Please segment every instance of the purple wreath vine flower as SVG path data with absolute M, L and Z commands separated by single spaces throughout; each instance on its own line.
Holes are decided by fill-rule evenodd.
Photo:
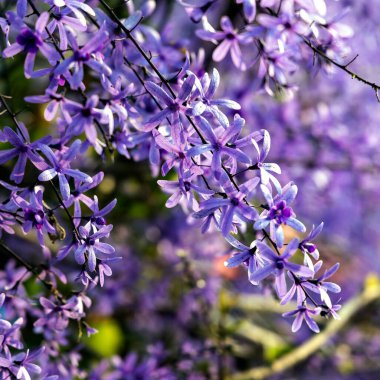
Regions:
M 70 319 L 78 319 L 80 315 L 77 310 L 78 302 L 77 297 L 73 296 L 68 300 L 64 303 L 60 301 L 54 302 L 44 297 L 40 297 L 40 303 L 43 308 L 43 314 L 34 324 L 34 326 L 39 328 L 47 326 L 46 327 L 52 330 L 56 330 L 61 331 L 65 329 L 68 325 Z
M 29 380 L 32 378 L 31 375 L 38 375 L 42 373 L 41 367 L 31 362 L 41 355 L 44 350 L 44 347 L 40 348 L 40 349 L 30 352 L 29 349 L 25 352 L 21 352 L 14 355 L 12 355 L 9 350 L 5 352 L 5 357 L 0 357 L 0 368 L 4 368 L 8 371 L 9 377 L 12 373 L 17 379 L 25 380 Z
M 313 227 L 311 231 L 307 237 L 300 242 L 300 249 L 304 254 L 305 265 L 306 264 L 312 268 L 313 264 L 309 256 L 311 256 L 316 260 L 320 259 L 319 258 L 319 252 L 316 245 L 312 242 L 321 232 L 324 224 L 322 221 L 317 227 Z
M 70 169 L 69 166 L 71 161 L 73 160 L 77 153 L 78 145 L 74 143 L 66 153 L 64 157 L 59 161 L 51 148 L 45 145 L 41 145 L 40 149 L 49 161 L 50 161 L 51 167 L 43 171 L 37 178 L 41 181 L 48 181 L 52 180 L 56 175 L 58 177 L 60 192 L 64 201 L 68 200 L 70 195 L 70 186 L 66 176 L 85 182 L 92 183 L 92 178 L 88 175 L 82 172 L 77 169 Z
M 208 152 L 212 152 L 211 165 L 211 169 L 215 178 L 218 180 L 221 178 L 223 170 L 222 167 L 222 156 L 226 155 L 236 163 L 236 161 L 246 164 L 250 164 L 250 158 L 243 152 L 238 149 L 232 147 L 236 137 L 240 134 L 243 124 L 239 122 L 233 123 L 229 128 L 225 129 L 223 128 L 214 130 L 206 119 L 201 116 L 196 119 L 198 125 L 203 133 L 207 143 L 197 145 L 189 149 L 187 153 L 191 158 Z
M 69 113 L 71 121 L 68 126 L 66 132 L 66 136 L 69 137 L 78 136 L 84 132 L 88 140 L 91 144 L 96 146 L 97 135 L 96 122 L 109 124 L 109 133 L 113 133 L 113 126 L 106 111 L 104 109 L 96 108 L 99 102 L 99 98 L 97 95 L 93 95 L 87 99 L 84 105 L 76 102 L 67 100 L 64 105 L 64 110 Z
M 20 350 L 24 348 L 23 344 L 20 340 L 20 330 L 24 325 L 24 318 L 19 318 L 12 323 L 4 319 L 0 319 L 0 351 L 8 351 L 13 348 Z M 2 304 L 4 301 L 6 295 L 2 294 Z
M 26 78 L 39 77 L 48 74 L 51 70 L 51 68 L 34 71 L 34 64 L 36 56 L 39 51 L 45 56 L 52 65 L 59 61 L 60 57 L 56 50 L 48 44 L 44 42 L 45 34 L 45 30 L 49 17 L 49 13 L 43 12 L 39 17 L 36 23 L 36 26 L 34 31 L 27 27 L 22 28 L 14 43 L 7 47 L 3 52 L 3 56 L 6 58 L 12 57 L 22 51 L 26 52 L 26 56 L 24 66 L 24 73 Z
M 301 19 L 295 16 L 294 7 L 294 2 L 284 2 L 281 8 L 281 14 L 274 16 L 266 14 L 261 14 L 257 17 L 257 21 L 263 26 L 270 30 L 272 34 L 278 38 L 284 43 L 292 43 L 296 39 L 300 38 L 299 35 L 304 35 L 309 29 L 308 25 Z
M 85 194 L 84 193 L 98 186 L 102 181 L 104 177 L 104 172 L 100 172 L 92 177 L 92 182 L 82 182 L 81 180 L 74 178 L 74 186 L 68 199 L 64 203 L 66 207 L 74 206 L 74 212 L 73 217 L 75 226 L 78 227 L 81 221 L 82 213 L 81 207 L 81 203 L 85 204 L 91 210 L 95 201 Z
M 24 124 L 20 122 L 18 124 L 19 130 L 15 131 L 8 127 L 5 127 L 3 131 L 1 131 L 0 140 L 8 142 L 15 147 L 13 149 L 0 151 L 0 164 L 3 164 L 12 159 L 18 157 L 15 165 L 10 176 L 11 180 L 18 184 L 21 183 L 24 177 L 26 164 L 28 159 L 32 162 L 37 169 L 43 170 L 48 167 L 40 155 L 35 152 L 42 145 L 48 144 L 51 140 L 51 136 L 46 136 L 32 143 L 31 144 L 29 134 Z
M 210 77 L 206 72 L 200 80 L 195 76 L 195 85 L 196 89 L 192 96 L 193 99 L 191 103 L 192 114 L 195 116 L 200 116 L 206 113 L 209 113 L 217 118 L 223 127 L 227 128 L 229 124 L 228 118 L 219 110 L 219 106 L 226 107 L 235 110 L 240 110 L 241 106 L 235 101 L 227 99 L 218 99 L 214 100 L 212 99 L 218 89 L 220 82 L 220 76 L 218 70 L 214 68 Z M 189 71 L 189 75 L 195 75 Z
M 254 138 L 251 140 L 256 149 L 258 153 L 257 161 L 254 167 L 260 171 L 261 183 L 267 186 L 271 180 L 273 184 L 278 192 L 281 193 L 281 186 L 277 178 L 271 173 L 281 174 L 281 169 L 278 164 L 274 163 L 266 163 L 264 162 L 270 150 L 270 143 L 271 145 L 270 135 L 267 131 L 263 130 L 263 143 L 261 152 Z
M 56 115 L 59 107 L 62 114 L 66 121 L 72 121 L 69 113 L 65 111 L 65 106 L 67 99 L 61 94 L 56 92 L 57 89 L 47 88 L 44 95 L 39 95 L 29 96 L 25 97 L 25 101 L 32 103 L 42 104 L 43 103 L 48 103 L 48 104 L 44 112 L 44 116 L 46 121 L 52 121 Z
M 79 48 L 76 40 L 69 31 L 68 36 L 68 40 L 73 51 L 72 56 L 61 61 L 54 71 L 55 75 L 62 75 L 67 79 L 70 84 L 72 89 L 75 90 L 79 88 L 82 84 L 84 73 L 84 64 L 100 74 L 108 76 L 111 75 L 112 71 L 108 65 L 104 61 L 99 54 L 95 54 L 100 52 L 109 39 L 107 31 L 102 27 L 83 47 Z M 73 69 L 74 73 L 72 75 L 69 69 Z
M 185 141 L 183 127 L 180 120 L 180 113 L 187 113 L 188 106 L 185 105 L 193 89 L 195 81 L 195 77 L 192 75 L 186 78 L 181 87 L 178 94 L 178 97 L 174 98 L 158 85 L 153 82 L 149 82 L 145 83 L 146 89 L 155 97 L 164 103 L 165 107 L 155 115 L 146 121 L 143 128 L 145 132 L 149 132 L 158 126 L 168 117 L 170 121 L 171 136 L 175 145 Z
M 196 33 L 199 38 L 209 41 L 222 41 L 214 51 L 212 56 L 214 61 L 219 62 L 224 59 L 228 52 L 230 52 L 232 61 L 237 68 L 244 71 L 248 68 L 246 63 L 243 60 L 243 56 L 239 44 L 249 44 L 252 40 L 251 35 L 247 32 L 239 33 L 235 30 L 229 17 L 224 15 L 221 19 L 220 24 L 223 31 L 216 31 L 208 24 L 208 30 L 197 30 Z
M 295 218 L 295 214 L 289 204 L 291 204 L 296 197 L 298 189 L 296 185 L 292 183 L 288 183 L 282 190 L 282 192 L 273 198 L 269 188 L 263 185 L 260 186 L 263 194 L 267 202 L 269 209 L 262 212 L 258 220 L 255 222 L 254 227 L 257 230 L 265 229 L 270 224 L 270 231 L 272 239 L 276 240 L 277 245 L 281 248 L 284 243 L 284 233 L 282 227 L 283 224 L 288 225 L 297 231 L 302 232 L 306 232 L 306 227 L 299 220 Z
M 330 298 L 327 292 L 338 293 L 342 292 L 340 286 L 332 282 L 324 281 L 334 275 L 339 268 L 340 264 L 337 263 L 327 270 L 321 275 L 315 278 L 309 280 L 303 285 L 307 288 L 320 295 L 321 301 L 325 303 L 328 308 L 332 308 L 333 306 Z M 314 268 L 314 272 L 317 273 L 321 268 L 323 263 L 324 262 L 320 261 L 315 264 Z
M 30 202 L 26 201 L 25 199 L 18 195 L 14 195 L 13 199 L 16 205 L 23 209 L 24 221 L 22 224 L 22 227 L 25 234 L 29 232 L 33 229 L 36 230 L 38 239 L 41 246 L 45 247 L 44 241 L 44 237 L 45 233 L 55 234 L 55 229 L 50 223 L 48 218 L 45 212 L 43 202 L 43 189 L 36 187 L 33 192 L 30 193 Z
M 84 12 L 93 17 L 97 17 L 95 13 L 91 6 L 87 4 L 82 0 L 47 0 L 46 2 L 51 6 L 55 6 L 58 10 L 62 7 L 67 7 L 60 12 L 71 11 L 75 15 L 77 20 L 79 21 L 80 25 L 85 27 L 87 24 L 86 19 L 83 13 Z M 76 29 L 79 30 L 81 29 Z
M 293 273 L 306 278 L 314 276 L 314 271 L 307 267 L 290 262 L 289 259 L 295 254 L 298 249 L 299 242 L 298 239 L 293 239 L 286 247 L 283 253 L 280 255 L 276 253 L 265 244 L 258 241 L 257 243 L 257 247 L 261 255 L 266 262 L 264 266 L 252 274 L 252 281 L 259 282 L 271 275 L 275 275 L 275 287 L 280 299 L 287 293 L 286 279 L 285 275 L 287 270 Z
M 187 153 L 186 144 L 181 142 L 177 144 L 172 144 L 157 131 L 153 129 L 152 133 L 154 137 L 154 140 L 157 146 L 168 153 L 168 158 L 165 153 L 165 161 L 161 168 L 161 172 L 163 176 L 166 176 L 168 172 L 172 169 L 174 165 L 178 164 L 179 168 L 179 173 L 183 173 L 183 172 L 191 167 L 192 163 L 190 158 Z
M 242 264 L 244 264 L 248 269 L 248 278 L 250 282 L 254 285 L 258 285 L 260 283 L 253 279 L 253 275 L 259 268 L 263 267 L 264 263 L 257 249 L 256 241 L 253 241 L 249 247 L 240 242 L 229 234 L 225 238 L 233 247 L 239 250 L 239 252 L 235 252 L 232 257 L 225 261 L 224 265 L 229 268 L 234 268 Z
M 88 222 L 85 226 L 85 228 L 91 228 L 96 233 L 97 229 L 101 228 L 106 225 L 106 219 L 103 217 L 105 216 L 111 212 L 116 205 L 117 201 L 116 199 L 115 199 L 108 204 L 108 205 L 101 209 L 99 209 L 98 198 L 95 194 L 94 199 L 94 200 L 90 208 L 92 212 L 92 214 Z
M 283 314 L 284 318 L 285 317 L 297 316 L 296 317 L 292 325 L 292 332 L 297 332 L 301 327 L 304 320 L 308 326 L 313 332 L 318 333 L 320 331 L 318 326 L 311 316 L 320 315 L 320 308 L 316 308 L 312 309 L 306 306 L 307 305 L 303 305 L 296 308 L 298 309 Z
M 99 239 L 109 237 L 109 234 L 113 227 L 112 225 L 111 225 L 101 227 L 97 232 L 91 232 L 90 226 L 84 227 L 79 227 L 80 237 L 81 241 L 75 251 L 75 258 L 78 264 L 82 265 L 87 262 L 89 271 L 94 272 L 96 268 L 97 262 L 97 258 L 102 259 L 104 254 L 108 255 L 114 253 L 115 251 L 114 247 L 106 243 L 100 242 Z
M 56 29 L 58 29 L 59 37 L 59 48 L 64 51 L 68 48 L 68 43 L 67 30 L 70 30 L 71 33 L 75 32 L 84 32 L 87 28 L 86 23 L 83 24 L 82 20 L 69 16 L 72 12 L 69 8 L 61 10 L 58 8 L 54 8 L 51 14 L 52 20 L 48 23 L 47 28 L 52 35 Z
M 194 196 L 194 193 L 203 196 L 210 196 L 214 194 L 214 191 L 203 187 L 195 183 L 197 178 L 203 173 L 198 167 L 193 167 L 188 171 L 184 172 L 182 176 L 176 181 L 160 180 L 157 182 L 163 189 L 163 190 L 171 195 L 167 201 L 166 200 L 165 206 L 169 208 L 175 207 L 184 198 L 186 199 L 188 208 L 191 210 L 196 210 L 198 207 L 198 203 Z
M 234 219 L 235 216 L 240 220 L 245 222 L 252 221 L 257 217 L 257 211 L 246 203 L 246 198 L 250 196 L 259 182 L 259 178 L 255 177 L 240 186 L 240 191 L 236 190 L 230 182 L 228 178 L 224 178 L 224 184 L 223 186 L 226 192 L 225 198 L 218 198 L 214 197 L 201 202 L 201 209 L 192 216 L 196 218 L 203 218 L 213 213 L 218 209 L 221 208 L 220 224 L 220 228 L 224 236 L 227 236 L 231 231 Z

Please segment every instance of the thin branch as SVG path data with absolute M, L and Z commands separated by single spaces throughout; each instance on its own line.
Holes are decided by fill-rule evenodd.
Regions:
M 8 105 L 5 100 L 5 96 L 1 94 L 0 95 L 0 101 L 3 106 L 4 107 L 6 112 L 11 118 L 17 129 L 25 141 L 27 141 L 26 137 L 23 132 L 20 126 L 15 114 L 12 111 Z
M 380 101 L 379 93 L 380 85 L 376 84 L 375 82 L 371 82 L 368 80 L 349 69 L 348 70 L 348 66 L 357 58 L 357 56 L 351 61 L 347 64 L 344 65 L 337 62 L 331 58 L 324 52 L 319 48 L 313 45 L 307 38 L 303 37 L 304 43 L 311 49 L 312 49 L 314 53 L 320 56 L 330 63 L 337 67 L 351 76 L 352 78 L 357 80 L 371 87 L 375 92 L 376 97 L 379 103 Z
M 6 245 L 4 242 L 0 241 L 0 248 L 6 253 L 11 256 L 20 264 L 24 267 L 31 273 L 37 277 L 44 285 L 56 298 L 63 302 L 65 302 L 65 300 L 57 288 L 55 288 L 53 284 L 49 282 L 42 278 L 41 277 L 39 271 L 36 270 L 32 265 L 27 262 L 20 256 Z
M 229 380 L 255 380 L 264 379 L 275 374 L 281 373 L 290 368 L 300 363 L 317 351 L 324 347 L 332 337 L 336 335 L 339 331 L 343 329 L 352 317 L 369 304 L 380 298 L 380 285 L 376 285 L 368 286 L 361 294 L 353 298 L 344 306 L 340 312 L 341 319 L 331 321 L 327 326 L 324 331 L 319 334 L 314 336 L 303 344 L 281 357 L 277 360 L 267 367 L 260 367 L 233 375 Z

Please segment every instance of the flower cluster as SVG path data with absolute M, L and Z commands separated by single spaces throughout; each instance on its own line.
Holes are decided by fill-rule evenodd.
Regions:
M 340 62 L 349 50 L 345 43 L 353 34 L 352 28 L 340 21 L 347 13 L 345 9 L 332 18 L 328 18 L 325 0 L 315 1 L 293 0 L 276 0 L 260 1 L 258 5 L 256 0 L 236 0 L 236 4 L 243 4 L 243 15 L 233 21 L 226 15 L 219 16 L 221 31 L 215 30 L 209 20 L 209 16 L 214 16 L 209 1 L 205 7 L 204 1 L 180 2 L 189 11 L 193 21 L 202 23 L 202 29 L 198 29 L 196 33 L 199 38 L 213 43 L 217 45 L 211 56 L 215 62 L 223 61 L 229 52 L 235 67 L 243 71 L 251 69 L 256 70 L 258 85 L 264 89 L 269 94 L 273 96 L 284 90 L 291 96 L 295 88 L 291 83 L 291 76 L 299 69 L 302 64 L 311 60 L 316 49 L 331 59 Z M 321 67 L 329 70 L 329 62 L 322 58 L 318 62 Z M 246 45 L 244 52 L 240 47 Z M 197 16 L 194 20 L 194 12 Z
M 285 317 L 296 316 L 291 331 L 298 331 L 304 319 L 311 331 L 320 331 L 313 317 L 330 315 L 337 319 L 339 307 L 331 294 L 340 292 L 340 286 L 326 280 L 337 271 L 339 263 L 323 271 L 315 239 L 322 229 L 323 223 L 306 234 L 308 223 L 301 221 L 294 211 L 298 188 L 293 180 L 284 179 L 278 162 L 271 162 L 271 134 L 261 125 L 251 123 L 243 96 L 219 97 L 223 83 L 218 68 L 206 73 L 202 52 L 190 55 L 185 40 L 173 41 L 165 30 L 160 34 L 150 26 L 141 24 L 142 18 L 153 13 L 152 2 L 146 1 L 138 11 L 129 3 L 129 17 L 123 21 L 103 0 L 91 2 L 97 6 L 91 7 L 83 1 L 65 0 L 18 1 L 0 17 L 7 47 L 1 53 L 6 62 L 16 56 L 23 62 L 25 78 L 43 83 L 42 93 L 24 97 L 27 104 L 45 104 L 43 116 L 49 127 L 49 135 L 37 136 L 10 107 L 8 99 L 0 94 L 1 105 L 11 124 L 4 126 L 0 133 L 0 163 L 4 166 L 7 178 L 1 182 L 0 237 L 16 234 L 15 241 L 22 241 L 17 225 L 24 235 L 35 234 L 44 264 L 34 266 L 30 257 L 18 256 L 1 241 L 0 246 L 26 268 L 21 274 L 14 270 L 1 299 L 11 303 L 28 275 L 34 275 L 48 290 L 28 307 L 35 331 L 45 337 L 44 356 L 57 357 L 69 338 L 69 327 L 75 322 L 89 334 L 95 332 L 84 319 L 92 301 L 87 294 L 95 285 L 106 286 L 112 279 L 112 262 L 120 259 L 112 241 L 113 225 L 107 221 L 116 205 L 116 198 L 103 206 L 97 188 L 103 184 L 104 173 L 95 169 L 95 163 L 104 163 L 119 155 L 134 161 L 147 161 L 160 188 L 171 196 L 165 202 L 169 209 L 179 204 L 188 216 L 187 221 L 203 231 L 217 231 L 233 253 L 225 262 L 225 267 L 247 266 L 249 283 L 256 286 L 272 283 L 282 305 L 295 301 L 295 310 L 285 313 Z M 237 0 L 235 5 L 244 12 L 238 18 L 220 14 L 220 30 L 215 30 L 210 21 L 220 0 L 210 1 L 180 1 L 193 21 L 203 23 L 195 35 L 218 46 L 212 53 L 213 60 L 220 64 L 229 56 L 238 70 L 254 72 L 256 90 L 264 88 L 269 95 L 296 88 L 290 82 L 290 75 L 309 62 L 313 54 L 320 53 L 320 66 L 327 69 L 332 60 L 340 62 L 345 52 L 344 43 L 352 31 L 340 23 L 341 16 L 328 19 L 324 0 L 307 1 L 295 0 Z M 20 319 L 15 322 L 0 320 L 1 337 L 0 366 L 8 374 L 26 379 L 41 369 L 31 362 L 42 350 L 31 353 L 24 350 L 18 334 L 24 322 Z M 138 364 L 136 355 L 129 355 L 103 371 L 119 377 L 132 376 L 173 379 L 160 358 Z M 63 295 L 58 286 L 68 282 L 64 267 L 70 260 L 76 264 L 76 289 Z M 18 304 L 9 306 L 9 313 L 17 314 L 23 308 Z M 14 356 L 13 348 L 22 351 Z

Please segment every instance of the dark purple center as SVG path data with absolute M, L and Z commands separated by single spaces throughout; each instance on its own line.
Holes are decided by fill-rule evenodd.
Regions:
M 276 263 L 276 267 L 279 271 L 280 270 L 284 269 L 284 265 L 285 266 L 283 261 L 282 260 L 278 260 Z
M 233 206 L 238 206 L 239 204 L 239 199 L 238 199 L 235 197 L 230 200 L 230 201 Z
M 90 54 L 86 53 L 83 53 L 79 51 L 75 51 L 74 54 L 74 60 L 78 62 L 84 62 L 89 60 L 90 58 Z
M 280 202 L 273 206 L 270 210 L 268 216 L 270 220 L 275 220 L 279 224 L 286 223 L 287 220 L 292 216 L 293 212 L 292 208 L 287 206 L 285 201 L 280 201 Z
M 16 41 L 18 44 L 24 47 L 24 51 L 28 53 L 37 53 L 37 52 L 42 44 L 42 40 L 39 36 L 34 33 L 29 29 L 23 29 L 19 35 L 17 36 Z
M 213 143 L 213 149 L 216 151 L 220 151 L 221 147 L 219 143 L 215 143 L 214 145 Z
M 44 212 L 41 210 L 35 211 L 27 208 L 27 209 L 24 210 L 24 217 L 26 221 L 28 221 L 32 222 L 33 226 L 37 228 L 37 229 L 41 229 L 43 227 L 44 217 Z
M 315 252 L 316 248 L 316 245 L 312 243 L 307 243 L 304 245 L 308 252 L 311 253 Z
M 19 147 L 19 152 L 22 153 L 26 153 L 28 151 L 28 147 L 25 145 L 21 145 L 23 146 Z
M 105 218 L 101 217 L 96 217 L 95 220 L 94 220 L 97 225 L 105 225 L 106 223 L 106 222 Z
M 92 113 L 90 108 L 83 108 L 81 112 L 82 116 L 88 118 L 86 117 L 90 117 L 92 114 Z
M 174 112 L 179 111 L 180 107 L 180 105 L 176 103 L 174 103 L 172 104 L 168 107 L 170 111 Z

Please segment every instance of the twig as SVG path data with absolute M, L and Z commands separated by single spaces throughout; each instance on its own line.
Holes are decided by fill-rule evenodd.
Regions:
M 371 82 L 349 69 L 348 70 L 348 66 L 359 56 L 356 54 L 355 58 L 348 63 L 344 65 L 337 62 L 331 58 L 324 52 L 319 48 L 315 46 L 306 38 L 302 37 L 305 44 L 317 54 L 326 60 L 330 63 L 342 70 L 351 76 L 352 78 L 357 80 L 371 87 L 375 92 L 376 97 L 379 103 L 380 101 L 379 93 L 380 85 L 376 84 L 375 82 Z
M 65 302 L 65 300 L 57 288 L 54 287 L 52 283 L 49 282 L 42 278 L 41 278 L 40 274 L 32 265 L 27 262 L 20 256 L 6 245 L 6 244 L 1 241 L 0 242 L 0 248 L 15 259 L 16 261 L 24 267 L 31 273 L 36 276 L 53 295 L 58 299 L 63 302 Z
M 342 309 L 340 313 L 341 319 L 333 320 L 329 323 L 324 331 L 319 334 L 314 336 L 303 344 L 281 357 L 277 360 L 267 367 L 260 367 L 236 374 L 230 377 L 230 380 L 255 380 L 264 379 L 270 376 L 284 371 L 298 364 L 320 349 L 335 335 L 341 330 L 342 330 L 352 317 L 362 309 L 372 302 L 380 298 L 380 285 L 370 285 L 359 295 L 350 300 Z

